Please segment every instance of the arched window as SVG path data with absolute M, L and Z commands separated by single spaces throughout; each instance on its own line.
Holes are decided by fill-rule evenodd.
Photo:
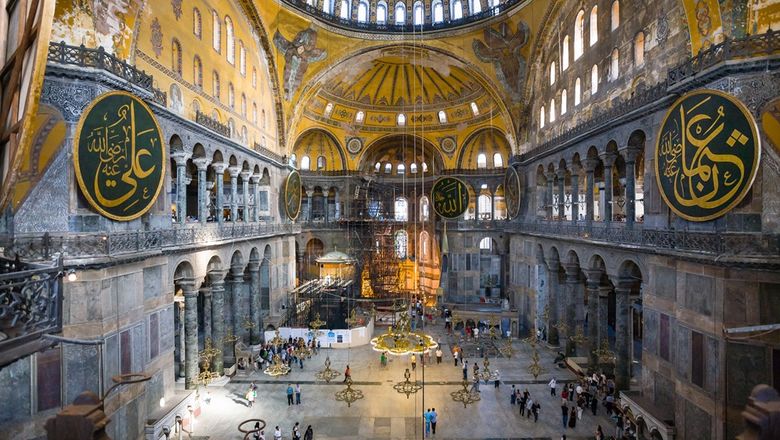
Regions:
M 246 75 L 246 54 L 244 45 L 242 41 L 239 41 L 239 70 L 241 75 L 244 76 Z
M 598 6 L 594 5 L 591 11 L 590 16 L 590 21 L 589 38 L 590 46 L 593 46 L 598 40 Z
M 388 174 L 392 171 L 392 164 L 388 162 L 388 163 L 385 164 L 385 173 Z
M 569 37 L 570 36 L 566 35 L 563 40 L 562 45 L 562 53 L 561 68 L 563 72 L 568 68 L 569 64 Z
M 227 61 L 231 64 L 235 64 L 235 40 L 233 24 L 232 19 L 228 16 L 225 17 L 226 35 L 226 53 Z
M 346 20 L 350 19 L 350 9 L 349 1 L 347 0 L 341 0 L 340 5 L 341 6 L 340 11 L 340 18 Z
M 422 196 L 420 200 L 420 220 L 425 221 L 429 220 L 430 213 L 430 209 L 429 200 L 426 196 Z
M 580 10 L 577 16 L 575 21 L 574 38 L 574 60 L 578 59 L 583 55 L 584 51 L 584 42 L 583 38 L 584 28 L 584 18 L 585 14 L 583 10 Z
M 635 36 L 634 43 L 634 58 L 635 66 L 639 67 L 644 64 L 645 37 L 644 32 L 640 32 Z
M 325 117 L 329 117 L 331 114 L 334 106 L 333 103 L 327 103 L 323 114 Z
M 229 137 L 233 138 L 236 136 L 237 132 L 235 126 L 235 124 L 232 118 L 231 117 L 228 121 Z
M 376 162 L 375 167 L 375 172 L 379 172 L 381 168 L 381 164 L 380 162 Z
M 556 64 L 554 61 L 550 64 L 549 77 L 550 81 L 550 85 L 554 84 L 556 80 Z
M 503 156 L 499 153 L 494 153 L 493 158 L 493 164 L 494 168 L 499 168 L 503 167 Z
M 549 122 L 552 123 L 556 120 L 555 101 L 554 97 L 550 102 L 549 117 Z
M 614 48 L 611 55 L 610 76 L 611 80 L 616 80 L 619 76 L 619 50 L 616 48 Z
M 261 112 L 262 126 L 263 130 L 267 128 L 267 124 L 266 113 L 264 109 Z
M 317 159 L 317 169 L 320 170 L 324 170 L 326 167 L 326 158 L 323 156 L 319 156 Z
M 440 123 L 442 124 L 446 124 L 447 122 L 447 116 L 445 111 L 442 110 L 438 112 L 438 118 Z
M 301 159 L 301 170 L 309 170 L 310 168 L 310 159 L 308 155 L 304 155 Z
M 202 21 L 200 12 L 198 8 L 193 8 L 193 32 L 195 36 L 200 40 L 202 36 Z
M 405 173 L 405 165 L 401 163 L 399 165 L 398 163 L 396 170 L 396 174 L 400 175 L 404 175 Z
M 405 126 L 406 120 L 406 118 L 404 114 L 403 113 L 399 113 L 397 117 L 397 125 L 400 126 Z
M 289 165 L 296 167 L 297 163 L 297 158 L 295 154 L 294 153 L 290 155 L 289 161 Z
M 432 7 L 433 15 L 433 23 L 439 23 L 443 22 L 444 18 L 443 13 L 443 7 L 442 0 L 437 0 L 433 3 Z
M 356 113 L 355 121 L 358 123 L 362 123 L 363 122 L 365 117 L 365 113 L 361 110 Z
M 463 11 L 462 0 L 454 0 L 451 4 L 452 9 L 451 14 L 452 21 L 453 20 L 459 20 L 463 18 Z
M 182 75 L 182 50 L 180 42 L 174 38 L 172 41 L 171 49 L 172 51 L 172 70 L 180 76 Z
M 575 81 L 574 101 L 574 105 L 576 106 L 580 104 L 581 100 L 581 79 L 578 77 Z
M 611 11 L 611 31 L 615 30 L 619 27 L 620 21 L 620 7 L 619 0 L 614 0 L 612 4 Z
M 491 219 L 492 202 L 492 198 L 487 194 L 481 194 L 478 198 L 478 219 L 483 220 L 487 220 Z
M 481 169 L 486 168 L 487 166 L 487 158 L 485 153 L 479 153 L 477 157 L 477 167 Z
M 540 110 L 540 128 L 544 128 L 545 124 L 546 113 L 545 108 L 543 105 Z
M 421 1 L 417 1 L 414 5 L 413 10 L 413 24 L 417 26 L 423 25 L 424 19 L 424 10 L 423 5 Z
M 203 84 L 202 63 L 199 56 L 196 55 L 193 60 L 193 81 L 196 87 L 202 88 Z
M 406 8 L 404 2 L 398 2 L 395 7 L 394 20 L 396 25 L 401 25 L 405 24 L 406 16 Z
M 477 14 L 482 12 L 481 7 L 481 0 L 471 0 L 471 7 L 470 11 L 472 15 Z
M 359 23 L 364 23 L 368 21 L 368 10 L 369 6 L 367 2 L 365 1 L 361 1 L 358 6 L 358 13 L 357 18 Z
M 258 121 L 258 114 L 257 107 L 256 103 L 253 102 L 252 107 L 252 118 L 253 124 L 257 125 Z
M 408 215 L 408 203 L 407 199 L 402 197 L 395 198 L 394 211 L 394 219 L 397 221 L 407 221 L 409 216 Z
M 235 109 L 235 91 L 232 82 L 228 82 L 228 104 L 231 109 Z
M 395 233 L 395 249 L 397 258 L 401 259 L 405 259 L 407 257 L 408 241 L 408 236 L 407 232 L 403 230 L 400 230 Z M 397 209 L 396 210 L 396 221 L 404 221 L 406 220 L 398 220 Z M 398 208 L 398 200 L 396 200 L 396 208 Z
M 212 11 L 212 24 L 213 28 L 212 41 L 213 49 L 219 53 L 221 50 L 221 21 L 216 11 Z
M 492 239 L 488 237 L 485 237 L 480 241 L 479 245 L 479 249 L 482 250 L 492 251 Z
M 594 95 L 598 90 L 599 77 L 598 72 L 598 65 L 594 64 L 591 71 L 591 95 Z
M 376 20 L 377 24 L 386 24 L 387 20 L 387 7 L 386 3 L 382 2 L 381 2 L 377 4 L 376 16 Z
M 172 83 L 170 87 L 170 95 L 169 104 L 171 109 L 180 114 L 183 110 L 183 99 L 182 94 L 180 89 L 176 83 Z
M 242 126 L 241 133 L 241 138 L 244 143 L 248 143 L 248 131 L 246 126 Z
M 252 81 L 252 87 L 255 88 L 257 87 L 257 73 L 256 68 L 253 67 L 252 70 L 251 83 Z
M 418 170 L 417 164 L 414 161 L 410 166 L 410 173 L 412 174 L 416 174 Z
M 428 245 L 429 237 L 428 232 L 424 231 L 420 233 L 420 260 L 425 261 L 428 259 Z
M 246 118 L 247 114 L 247 103 L 246 96 L 243 92 L 241 95 L 241 112 L 242 116 Z
M 561 115 L 562 115 L 566 114 L 567 110 L 568 101 L 567 97 L 567 93 L 566 89 L 563 89 L 561 95 Z
M 473 116 L 475 116 L 475 117 L 479 115 L 479 109 L 476 103 L 477 102 L 471 102 L 470 105 L 472 112 Z
M 215 99 L 220 100 L 220 81 L 218 73 L 215 71 L 213 71 L 212 78 L 212 92 Z
M 424 173 L 428 171 L 428 167 L 426 162 L 422 162 L 421 167 L 422 172 Z

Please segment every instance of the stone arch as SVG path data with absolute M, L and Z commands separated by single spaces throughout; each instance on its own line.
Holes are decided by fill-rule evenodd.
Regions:
M 503 158 L 503 166 L 505 167 L 511 157 L 512 153 L 511 147 L 505 133 L 496 128 L 490 127 L 484 127 L 476 131 L 468 136 L 463 143 L 458 156 L 458 168 L 474 169 L 478 169 L 477 157 L 480 152 L 486 154 L 486 168 L 490 169 L 494 168 L 494 154 L 501 154 Z
M 319 237 L 311 237 L 306 243 L 304 250 L 303 260 L 304 272 L 304 279 L 315 279 L 319 277 L 319 272 L 316 260 L 324 254 L 325 250 L 325 244 Z
M 342 146 L 335 135 L 326 130 L 319 128 L 310 128 L 299 134 L 292 149 L 292 154 L 295 154 L 298 159 L 299 163 L 304 156 L 310 157 L 310 170 L 317 171 L 321 171 L 342 170 L 346 169 L 347 160 Z M 324 168 L 320 170 L 318 157 L 324 157 Z

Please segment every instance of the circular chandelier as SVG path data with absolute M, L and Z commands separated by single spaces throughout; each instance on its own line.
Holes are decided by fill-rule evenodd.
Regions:
M 374 350 L 380 352 L 385 352 L 392 355 L 400 356 L 410 354 L 424 354 L 438 347 L 437 342 L 429 335 L 422 332 L 410 330 L 409 315 L 405 312 L 400 315 L 399 321 L 395 327 L 391 326 L 388 331 L 370 340 L 370 342 Z

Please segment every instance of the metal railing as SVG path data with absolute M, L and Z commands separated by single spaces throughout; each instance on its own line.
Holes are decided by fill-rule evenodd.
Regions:
M 220 224 L 196 225 L 185 227 L 145 231 L 98 233 L 73 233 L 34 235 L 20 235 L 0 241 L 5 247 L 4 251 L 6 256 L 31 261 L 48 260 L 58 254 L 67 259 L 77 259 L 111 257 L 149 252 L 174 251 L 189 247 L 210 245 L 228 241 L 252 239 L 277 235 L 299 233 L 301 226 L 292 224 Z
M 167 100 L 166 93 L 153 87 L 153 76 L 105 51 L 102 46 L 96 49 L 88 48 L 83 45 L 79 46 L 70 46 L 63 41 L 59 43 L 50 42 L 47 61 L 53 63 L 100 69 L 107 71 L 133 84 L 152 93 L 153 100 L 162 106 L 166 106 Z
M 225 137 L 230 138 L 231 134 L 230 127 L 226 124 L 222 124 L 217 120 L 199 111 L 196 111 L 196 117 L 195 122 Z
M 417 25 L 410 23 L 400 24 L 390 23 L 362 22 L 355 20 L 342 18 L 336 15 L 325 12 L 321 9 L 308 4 L 306 0 L 281 0 L 286 4 L 332 25 L 343 28 L 367 32 L 388 33 L 400 33 L 427 32 L 454 28 L 467 25 L 496 16 L 519 4 L 523 0 L 507 0 L 503 3 L 486 9 L 479 13 L 466 16 L 456 20 L 445 20 L 440 22 Z M 388 18 L 394 17 L 391 3 L 391 9 L 388 13 Z

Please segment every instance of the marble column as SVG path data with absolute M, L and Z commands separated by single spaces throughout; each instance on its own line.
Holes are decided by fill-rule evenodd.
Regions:
M 547 191 L 545 207 L 546 211 L 546 220 L 553 220 L 553 188 L 554 182 L 556 175 L 554 172 L 549 172 L 545 174 L 547 187 Z
M 604 187 L 605 195 L 604 200 L 605 206 L 604 205 L 605 218 L 602 220 L 607 223 L 611 222 L 613 209 L 612 203 L 613 197 L 613 167 L 618 155 L 613 152 L 609 152 L 602 155 L 602 160 L 604 167 Z
M 243 327 L 244 319 L 251 313 L 246 300 L 245 289 L 246 285 L 244 275 L 244 264 L 231 266 L 229 279 L 228 280 L 230 287 L 230 299 L 231 310 L 229 323 L 231 326 L 233 335 L 240 338 L 238 342 L 248 340 L 248 331 Z
M 185 334 L 186 330 L 185 319 L 185 298 L 177 295 L 174 300 L 175 304 L 176 312 L 178 316 L 179 358 L 174 361 L 179 362 L 179 378 L 186 378 L 186 339 Z
M 182 279 L 177 281 L 177 287 L 182 290 L 184 297 L 184 319 L 185 341 L 185 389 L 193 389 L 197 386 L 198 372 L 198 334 L 197 297 L 198 291 L 196 287 L 196 283 L 194 279 Z
M 230 206 L 231 211 L 230 216 L 232 222 L 234 223 L 237 221 L 238 213 L 238 196 L 237 179 L 240 172 L 241 168 L 237 166 L 232 166 L 228 168 L 228 172 L 230 176 L 231 195 Z
M 215 171 L 215 189 L 216 193 L 215 202 L 215 213 L 218 223 L 221 224 L 224 222 L 224 173 L 227 167 L 227 164 L 220 162 L 215 162 L 210 165 Z
M 600 317 L 598 311 L 600 290 L 602 271 L 600 270 L 587 269 L 583 271 L 586 275 L 586 285 L 588 320 L 587 344 L 589 355 L 590 365 L 594 366 L 598 365 L 598 357 L 594 354 L 594 350 L 598 348 L 600 343 L 599 336 Z
M 256 259 L 251 259 L 248 265 L 249 279 L 250 313 L 253 326 L 250 331 L 249 340 L 252 345 L 262 343 L 263 328 L 261 296 L 260 289 L 260 260 Z
M 208 207 L 207 184 L 207 170 L 209 163 L 207 158 L 195 158 L 193 161 L 197 168 L 198 172 L 198 219 L 200 223 L 206 223 L 208 216 L 207 205 Z
M 224 297 L 225 291 L 224 284 L 224 280 L 227 270 L 221 269 L 208 271 L 208 279 L 211 286 L 212 298 L 212 334 L 215 347 L 222 348 L 225 335 L 224 308 Z M 213 360 L 214 369 L 221 377 L 224 367 L 224 349 L 220 351 Z
M 261 178 L 261 174 L 253 174 L 250 178 L 251 186 L 250 191 L 252 195 L 253 200 L 252 207 L 252 222 L 257 223 L 259 222 L 259 182 Z
M 250 221 L 250 205 L 249 201 L 250 199 L 249 195 L 250 193 L 249 189 L 250 179 L 252 173 L 248 171 L 241 171 L 240 175 L 242 179 L 243 210 L 242 222 L 247 223 Z
M 632 330 L 631 325 L 631 311 L 630 298 L 632 287 L 635 283 L 633 279 L 627 279 L 621 278 L 615 288 L 616 302 L 616 338 L 615 351 L 616 355 L 615 378 L 616 388 L 619 390 L 629 390 L 631 357 Z
M 556 326 L 558 325 L 561 318 L 560 309 L 561 299 L 559 277 L 560 264 L 558 260 L 550 260 L 546 260 L 548 272 L 548 293 L 549 315 L 547 323 L 547 327 L 548 343 L 552 346 L 558 346 L 560 342 L 559 339 L 559 332 Z
M 171 155 L 176 164 L 176 179 L 177 183 L 176 206 L 176 221 L 181 224 L 185 223 L 186 217 L 186 164 L 191 155 L 190 153 L 182 152 L 177 152 Z
M 313 219 L 313 200 L 314 190 L 308 190 L 307 192 L 306 190 L 307 198 L 307 210 L 306 221 L 311 222 Z
M 578 348 L 575 342 L 570 338 L 577 333 L 577 329 L 581 329 L 584 322 L 584 310 L 583 287 L 580 275 L 580 269 L 578 264 L 568 263 L 564 265 L 565 271 L 565 279 L 566 287 L 564 290 L 567 297 L 565 303 L 567 311 L 564 321 L 567 325 L 568 330 L 566 346 L 566 351 L 568 355 L 573 356 L 577 355 Z
M 207 338 L 213 338 L 212 327 L 212 296 L 211 289 L 207 286 L 203 285 L 200 290 L 203 297 L 203 328 L 204 340 Z
M 583 163 L 583 167 L 586 173 L 586 192 L 585 196 L 586 212 L 585 218 L 587 227 L 591 228 L 594 217 L 594 173 L 599 161 L 595 159 L 586 159 Z
M 579 218 L 579 176 L 581 171 L 581 167 L 577 164 L 573 164 L 571 168 L 571 202 L 572 222 L 576 224 Z
M 611 346 L 609 339 L 609 297 L 613 289 L 611 286 L 601 286 L 599 290 L 598 299 L 598 335 L 599 345 L 604 340 L 606 340 L 608 345 Z
M 635 222 L 636 212 L 636 174 L 635 170 L 636 160 L 638 158 L 641 151 L 636 148 L 630 147 L 625 151 L 626 169 L 626 223 L 628 227 L 633 227 Z
M 565 218 L 565 186 L 566 168 L 559 168 L 556 172 L 556 176 L 558 180 L 558 196 L 559 194 L 558 203 L 558 221 L 563 221 Z

